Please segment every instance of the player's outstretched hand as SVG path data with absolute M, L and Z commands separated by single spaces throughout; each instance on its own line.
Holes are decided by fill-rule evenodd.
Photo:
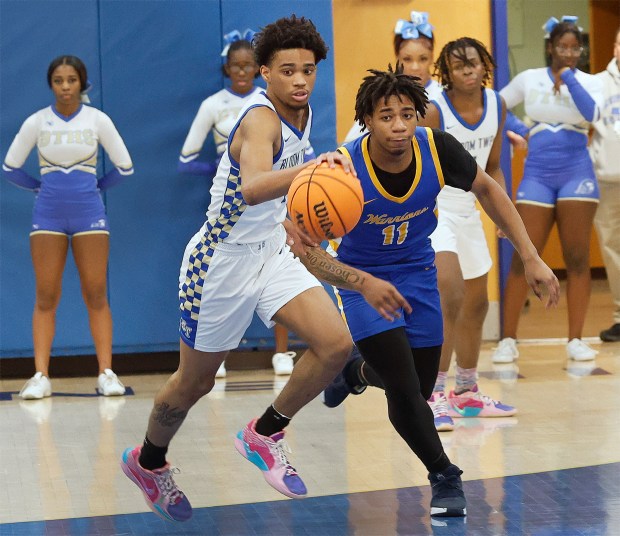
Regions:
M 379 312 L 383 318 L 391 322 L 396 318 L 401 318 L 401 309 L 410 315 L 412 308 L 406 300 L 391 283 L 375 277 L 370 276 L 364 282 L 361 292 L 368 303 Z
M 538 256 L 528 262 L 524 263 L 526 280 L 538 298 L 543 301 L 543 286 L 546 290 L 548 295 L 546 308 L 558 306 L 560 294 L 560 287 L 558 279 L 549 267 Z
M 355 177 L 357 174 L 351 161 L 348 157 L 341 153 L 335 151 L 333 152 L 329 152 L 318 155 L 314 161 L 318 165 L 325 162 L 330 166 L 328 167 L 334 168 L 338 164 L 342 165 L 346 173 L 352 173 Z

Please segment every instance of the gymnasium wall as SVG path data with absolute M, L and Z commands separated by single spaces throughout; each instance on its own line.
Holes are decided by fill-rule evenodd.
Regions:
M 176 171 L 178 155 L 190 125 L 202 100 L 224 86 L 220 68 L 221 36 L 234 29 L 257 28 L 293 12 L 311 18 L 333 51 L 331 0 L 213 0 L 110 1 L 106 0 L 1 0 L 0 7 L 0 155 L 2 159 L 23 121 L 32 113 L 54 102 L 46 81 L 47 67 L 52 58 L 62 54 L 74 54 L 85 60 L 93 87 L 90 95 L 93 105 L 110 115 L 124 139 L 134 162 L 135 175 L 105 194 L 111 227 L 111 252 L 109 268 L 109 294 L 114 323 L 114 352 L 156 351 L 178 348 L 178 271 L 185 244 L 203 223 L 210 182 L 198 177 L 179 175 Z M 0 356 L 32 356 L 31 318 L 34 301 L 34 279 L 28 242 L 34 194 L 17 189 L 5 181 L 0 181 Z M 69 257 L 64 279 L 53 353 L 59 355 L 94 353 L 74 262 Z M 312 142 L 317 152 L 336 147 L 332 53 L 320 66 L 320 75 L 311 101 L 315 112 Z M 271 332 L 255 319 L 244 342 L 244 347 L 273 346 Z M 26 167 L 29 173 L 39 176 L 33 154 Z M 107 161 L 101 165 L 100 174 L 110 169 Z M 214 154 L 210 143 L 206 154 Z

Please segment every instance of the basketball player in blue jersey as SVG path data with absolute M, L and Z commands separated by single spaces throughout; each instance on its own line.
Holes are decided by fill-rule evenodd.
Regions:
M 124 394 L 125 388 L 112 370 L 112 319 L 107 297 L 107 270 L 109 250 L 109 227 L 101 192 L 115 185 L 133 173 L 132 161 L 123 141 L 111 120 L 104 112 L 83 104 L 88 83 L 86 67 L 78 57 L 66 55 L 56 58 L 48 65 L 47 80 L 56 100 L 54 104 L 36 112 L 25 121 L 7 152 L 3 167 L 4 177 L 18 186 L 36 192 L 30 241 L 36 284 L 36 298 L 33 316 L 34 353 L 36 373 L 21 390 L 20 397 L 24 399 L 38 399 L 51 396 L 52 390 L 48 372 L 55 327 L 56 310 L 61 297 L 62 277 L 68 251 L 71 247 L 78 271 L 99 367 L 98 388 L 104 396 Z M 41 172 L 41 181 L 28 175 L 21 167 L 36 144 Z M 99 144 L 105 149 L 115 167 L 106 175 L 97 180 L 96 174 Z
M 339 149 L 351 158 L 364 192 L 365 206 L 360 222 L 337 246 L 338 262 L 391 282 L 411 305 L 412 313 L 405 311 L 394 322 L 388 323 L 354 290 L 343 288 L 339 291 L 343 311 L 353 339 L 364 359 L 351 359 L 324 393 L 327 406 L 336 407 L 351 393 L 360 394 L 368 384 L 383 388 L 387 398 L 389 418 L 396 430 L 425 465 L 432 487 L 431 516 L 461 516 L 466 514 L 466 502 L 462 489 L 461 470 L 449 460 L 443 449 L 427 400 L 430 396 L 437 376 L 443 338 L 442 319 L 434 252 L 429 238 L 437 225 L 436 198 L 445 185 L 474 193 L 486 211 L 512 242 L 523 260 L 527 279 L 538 296 L 542 296 L 542 285 L 548 290 L 548 306 L 558 304 L 559 286 L 557 279 L 537 254 L 513 205 L 497 182 L 478 166 L 475 160 L 452 135 L 441 131 L 417 127 L 417 115 L 424 116 L 427 100 L 426 93 L 416 78 L 402 74 L 402 68 L 398 66 L 395 72 L 370 71 L 359 89 L 356 100 L 356 118 L 370 133 Z
M 165 458 L 168 446 L 192 406 L 213 388 L 216 371 L 231 349 L 237 347 L 256 311 L 268 327 L 276 321 L 299 335 L 309 345 L 279 396 L 260 418 L 252 420 L 237 436 L 234 443 L 241 454 L 258 467 L 269 484 L 288 497 L 299 498 L 308 493 L 303 482 L 287 459 L 284 429 L 294 415 L 325 388 L 346 362 L 352 347 L 351 338 L 332 301 L 316 278 L 292 255 L 289 245 L 299 247 L 303 240 L 286 216 L 285 196 L 294 178 L 307 164 L 302 164 L 310 130 L 312 114 L 308 101 L 315 83 L 318 63 L 327 56 L 327 47 L 311 21 L 293 16 L 268 25 L 254 38 L 255 56 L 267 88 L 246 104 L 231 132 L 226 152 L 222 156 L 211 190 L 212 201 L 203 228 L 188 242 L 180 273 L 180 366 L 156 396 L 143 445 L 124 451 L 121 466 L 129 478 L 141 489 L 149 506 L 164 519 L 183 521 L 191 518 L 191 504 L 173 481 L 171 468 Z M 360 292 L 389 320 L 411 309 L 393 285 L 381 279 L 350 270 L 336 275 L 329 273 L 323 277 L 329 283 Z M 347 157 L 337 152 L 321 154 L 314 162 L 340 163 L 350 173 L 355 171 Z M 319 256 L 330 257 L 318 245 L 311 257 L 320 270 Z
M 524 101 L 526 115 L 535 122 L 529 133 L 529 148 L 522 181 L 519 186 L 515 202 L 532 240 L 540 252 L 544 248 L 553 225 L 557 224 L 567 275 L 568 342 L 566 349 L 567 358 L 577 361 L 592 361 L 598 353 L 581 339 L 590 296 L 590 271 L 589 260 L 591 229 L 599 199 L 599 190 L 592 162 L 587 150 L 589 125 L 598 120 L 603 102 L 603 87 L 600 79 L 576 69 L 583 50 L 583 37 L 575 17 L 565 16 L 560 22 L 552 16 L 543 27 L 548 33 L 546 51 L 550 61 L 550 67 L 527 70 L 519 74 L 500 92 L 509 109 Z M 513 362 L 519 355 L 516 343 L 517 327 L 527 292 L 520 263 L 515 259 L 512 263 L 504 294 L 502 339 L 492 358 L 495 363 Z
M 477 372 L 483 325 L 488 310 L 487 277 L 492 263 L 474 193 L 447 186 L 438 195 L 438 224 L 430 239 L 435 251 L 444 327 L 444 339 L 438 376 L 430 401 L 438 431 L 451 430 L 455 426 L 451 417 L 499 417 L 515 415 L 516 409 L 485 396 L 478 389 Z M 464 37 L 445 44 L 435 66 L 444 90 L 431 101 L 422 124 L 446 131 L 456 138 L 475 159 L 479 167 L 483 169 L 505 190 L 505 180 L 500 165 L 502 134 L 506 112 L 505 104 L 497 92 L 484 86 L 491 80 L 494 67 L 493 59 L 482 43 L 472 38 Z M 454 350 L 456 354 L 456 385 L 446 398 L 446 380 Z

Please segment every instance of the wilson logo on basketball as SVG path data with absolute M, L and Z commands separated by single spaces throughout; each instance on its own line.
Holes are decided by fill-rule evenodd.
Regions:
M 317 166 L 310 166 L 303 169 L 293 181 L 289 189 L 287 203 L 289 214 L 294 223 L 317 242 L 339 238 L 350 232 L 359 221 L 363 210 L 363 192 L 360 182 L 354 175 L 345 172 L 343 167 L 339 165 L 331 169 L 328 164 L 324 163 Z

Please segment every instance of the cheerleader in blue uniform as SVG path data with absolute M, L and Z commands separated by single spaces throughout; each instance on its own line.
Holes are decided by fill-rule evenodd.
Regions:
M 124 394 L 125 388 L 111 369 L 112 357 L 112 319 L 107 297 L 107 267 L 109 252 L 109 228 L 101 193 L 133 173 L 132 161 L 120 135 L 107 114 L 82 103 L 82 95 L 88 85 L 86 68 L 81 60 L 74 56 L 62 56 L 52 60 L 47 73 L 47 81 L 56 99 L 55 103 L 33 114 L 25 121 L 10 147 L 4 161 L 3 170 L 6 179 L 18 186 L 36 192 L 30 240 L 36 283 L 36 298 L 33 319 L 33 333 L 36 374 L 25 385 L 19 395 L 24 399 L 38 399 L 52 395 L 48 369 L 55 330 L 56 311 L 61 295 L 62 276 L 69 247 L 72 251 L 79 274 L 99 366 L 98 386 L 101 393 L 107 396 Z M 105 149 L 116 168 L 98 180 L 96 175 L 99 144 Z M 38 151 L 41 179 L 32 178 L 21 168 L 35 145 Z

